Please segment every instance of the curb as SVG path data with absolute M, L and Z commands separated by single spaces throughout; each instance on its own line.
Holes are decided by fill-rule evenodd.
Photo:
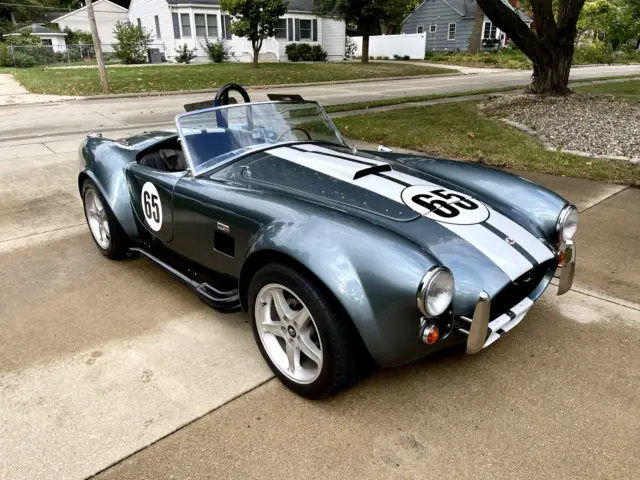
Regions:
M 281 84 L 251 85 L 243 87 L 248 90 L 260 90 L 316 86 L 326 86 L 348 84 L 406 80 L 428 78 L 463 76 L 469 76 L 458 72 L 454 73 L 397 77 L 389 77 L 345 80 L 326 82 L 313 82 L 303 83 Z M 171 96 L 195 94 L 214 93 L 218 91 L 219 87 L 213 88 L 193 90 L 181 90 L 162 92 L 145 92 L 133 93 L 111 94 L 102 94 L 83 97 L 76 99 L 82 101 L 89 101 L 107 99 L 130 98 L 134 98 L 158 96 Z

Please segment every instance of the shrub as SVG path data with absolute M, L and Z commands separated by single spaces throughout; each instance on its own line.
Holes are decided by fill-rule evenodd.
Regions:
M 403 60 L 410 60 L 410 56 L 406 55 L 404 55 L 403 58 Z
M 147 57 L 147 51 L 151 42 L 151 35 L 140 26 L 134 25 L 130 22 L 117 22 L 114 28 L 114 36 L 117 42 L 112 45 L 115 55 L 125 64 L 129 64 L 146 63 Z
M 189 64 L 193 59 L 196 55 L 195 53 L 196 49 L 190 50 L 186 43 L 183 46 L 176 49 L 176 53 L 175 62 L 180 63 Z
M 207 39 L 205 39 L 205 43 L 201 43 L 211 61 L 215 63 L 221 63 L 226 62 L 231 54 L 230 49 L 224 45 L 224 43 L 219 39 L 215 42 L 211 42 Z
M 66 33 L 65 41 L 67 45 L 71 44 L 92 45 L 93 43 L 93 39 L 91 33 L 87 31 L 70 29 L 69 27 L 65 27 L 62 33 Z
M 353 57 L 356 53 L 358 48 L 356 43 L 352 38 L 348 37 L 346 37 L 345 44 L 345 53 L 346 57 Z
M 19 51 L 14 51 L 13 55 L 14 65 L 21 68 L 28 68 L 36 66 L 38 62 L 34 57 L 26 53 Z
M 614 55 L 610 44 L 598 41 L 590 45 L 584 45 L 576 46 L 574 50 L 573 64 L 609 64 L 614 62 Z
M 294 43 L 286 45 L 285 52 L 289 60 L 293 62 L 300 61 L 325 61 L 327 58 L 327 53 L 321 45 L 311 45 L 307 43 Z
M 9 49 L 6 44 L 0 44 L 0 67 L 12 67 L 13 65 L 13 58 Z

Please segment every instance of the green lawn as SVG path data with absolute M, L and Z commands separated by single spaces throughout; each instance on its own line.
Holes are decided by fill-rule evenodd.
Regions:
M 631 81 L 618 82 L 594 85 L 575 88 L 576 91 L 594 94 L 606 94 L 613 95 L 617 97 L 624 97 L 640 101 L 640 80 L 629 80 Z
M 581 157 L 546 150 L 533 138 L 500 122 L 483 117 L 479 113 L 476 102 L 464 102 L 412 108 L 336 119 L 336 123 L 346 137 L 355 139 L 417 150 L 438 156 L 483 163 L 488 165 L 518 169 L 640 186 L 640 167 L 626 162 L 607 161 Z
M 357 63 L 328 62 L 315 64 L 291 63 L 266 63 L 255 69 L 249 64 L 231 63 L 176 66 L 136 67 L 114 67 L 108 69 L 111 93 L 131 93 L 159 91 L 193 90 L 218 87 L 226 83 L 237 83 L 243 85 L 256 85 L 316 82 L 440 74 L 458 73 L 448 69 L 433 68 L 416 65 L 379 63 L 364 65 Z M 24 69 L 9 69 L 16 79 L 32 93 L 71 95 L 92 95 L 102 93 L 97 69 L 62 69 L 26 68 Z
M 495 52 L 484 52 L 476 54 L 461 52 L 450 54 L 445 53 L 427 52 L 425 60 L 431 63 L 441 63 L 445 65 L 456 65 L 474 67 L 521 69 L 532 69 L 532 63 L 521 50 L 511 49 L 507 49 Z M 599 49 L 592 46 L 579 46 L 574 50 L 573 65 L 597 64 L 623 64 L 640 63 L 640 52 L 611 51 L 604 49 Z

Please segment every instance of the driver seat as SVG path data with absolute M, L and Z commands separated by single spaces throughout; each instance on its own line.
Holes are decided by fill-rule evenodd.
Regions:
M 169 172 L 178 172 L 187 170 L 186 162 L 182 150 L 166 148 L 151 152 L 143 157 L 139 162 L 139 164 L 156 169 Z

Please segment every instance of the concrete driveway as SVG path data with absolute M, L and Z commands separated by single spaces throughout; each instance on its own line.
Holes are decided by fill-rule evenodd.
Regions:
M 594 182 L 532 174 L 524 175 L 554 189 L 578 205 L 582 213 L 578 236 L 579 260 L 575 290 L 558 298 L 553 285 L 519 327 L 491 348 L 471 357 L 452 350 L 405 367 L 375 372 L 350 390 L 323 402 L 307 402 L 286 391 L 270 374 L 254 345 L 245 314 L 223 316 L 207 308 L 173 278 L 141 259 L 111 263 L 99 255 L 85 226 L 76 184 L 76 153 L 79 137 L 0 141 L 0 394 L 0 478 L 84 478 L 99 473 L 98 478 L 276 478 L 301 476 L 305 478 L 503 478 L 636 478 L 640 467 L 640 356 L 636 353 L 640 335 L 640 259 L 636 253 L 640 231 L 637 213 L 640 190 Z M 134 130 L 114 131 L 115 138 Z

